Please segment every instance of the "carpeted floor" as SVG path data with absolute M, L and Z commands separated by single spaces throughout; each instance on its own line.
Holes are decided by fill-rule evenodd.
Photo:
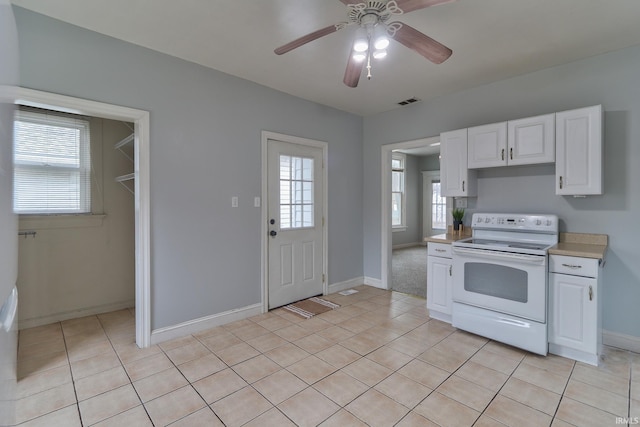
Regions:
M 392 261 L 392 290 L 400 292 L 415 295 L 426 298 L 427 276 L 427 250 L 425 246 L 416 246 L 412 247 L 393 250 Z

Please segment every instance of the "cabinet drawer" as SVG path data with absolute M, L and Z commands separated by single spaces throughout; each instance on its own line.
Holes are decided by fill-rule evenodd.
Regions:
M 451 245 L 449 244 L 438 243 L 434 243 L 428 242 L 428 255 L 440 257 L 452 258 L 451 251 Z
M 549 270 L 551 272 L 588 277 L 597 277 L 598 274 L 599 260 L 597 259 L 576 257 L 559 255 L 550 255 Z

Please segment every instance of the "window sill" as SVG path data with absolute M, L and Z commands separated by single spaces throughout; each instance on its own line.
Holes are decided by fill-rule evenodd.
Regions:
M 405 226 L 393 226 L 392 228 L 392 232 L 403 232 L 407 230 L 407 227 Z
M 106 214 L 63 214 L 61 215 L 19 215 L 19 230 L 22 231 L 26 230 L 49 229 L 69 228 L 92 227 L 101 227 Z

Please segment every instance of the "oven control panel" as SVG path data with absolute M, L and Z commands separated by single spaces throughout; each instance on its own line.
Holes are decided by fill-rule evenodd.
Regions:
M 478 229 L 495 229 L 506 230 L 510 229 L 528 231 L 552 232 L 557 234 L 558 230 L 558 218 L 556 215 L 544 214 L 512 214 L 496 213 L 492 214 L 482 213 L 474 213 L 472 217 L 472 227 Z

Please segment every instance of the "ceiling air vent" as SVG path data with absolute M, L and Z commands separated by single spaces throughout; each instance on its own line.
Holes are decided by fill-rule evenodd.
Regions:
M 419 101 L 421 100 L 415 97 L 413 97 L 399 102 L 398 101 L 398 105 L 403 106 L 408 105 Z

